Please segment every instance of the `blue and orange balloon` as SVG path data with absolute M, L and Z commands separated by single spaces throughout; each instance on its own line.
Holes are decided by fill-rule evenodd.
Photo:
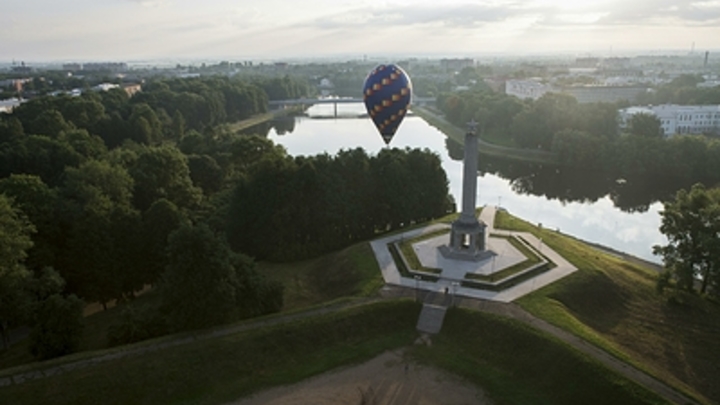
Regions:
M 363 91 L 365 104 L 367 111 L 387 145 L 391 141 L 408 110 L 412 94 L 412 86 L 409 76 L 399 67 L 393 64 L 380 65 L 371 71 L 365 81 Z

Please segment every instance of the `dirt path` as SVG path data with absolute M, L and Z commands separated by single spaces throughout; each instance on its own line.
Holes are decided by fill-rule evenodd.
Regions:
M 274 388 L 259 393 L 255 395 L 232 403 L 236 405 L 289 405 L 296 404 L 335 405 L 340 404 L 357 405 L 361 404 L 372 405 L 406 404 L 411 405 L 483 405 L 492 403 L 479 388 L 455 376 L 441 370 L 405 361 L 402 351 L 397 352 L 387 352 L 365 363 L 336 371 L 329 372 L 292 385 Z

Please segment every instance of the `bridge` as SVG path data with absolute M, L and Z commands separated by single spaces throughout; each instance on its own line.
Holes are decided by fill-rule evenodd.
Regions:
M 334 114 L 337 118 L 337 104 L 362 103 L 365 101 L 361 98 L 353 98 L 349 97 L 347 98 L 306 98 L 282 100 L 271 100 L 268 102 L 268 106 L 282 108 L 292 105 L 304 105 L 309 106 L 317 104 L 334 104 Z M 435 103 L 436 99 L 432 97 L 413 97 L 411 101 L 411 105 L 424 105 L 432 103 Z

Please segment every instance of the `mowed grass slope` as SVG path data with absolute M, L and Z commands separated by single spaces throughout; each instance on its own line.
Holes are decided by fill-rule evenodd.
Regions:
M 226 337 L 205 340 L 107 362 L 16 386 L 0 388 L 1 404 L 38 404 L 51 402 L 57 404 L 219 404 L 245 396 L 271 386 L 293 383 L 336 367 L 368 360 L 387 350 L 409 345 L 417 335 L 414 328 L 421 307 L 408 299 L 389 302 L 378 302 L 272 327 L 267 327 Z
M 314 259 L 297 263 L 257 263 L 258 270 L 268 277 L 282 282 L 285 287 L 284 295 L 285 302 L 283 311 L 292 311 L 347 297 L 363 297 L 372 296 L 384 283 L 379 268 L 368 243 L 362 243 Z M 126 305 L 142 306 L 157 302 L 161 298 L 156 291 L 149 291 L 130 302 L 126 302 L 88 316 L 84 320 L 84 325 L 79 352 L 107 349 L 109 344 L 107 336 L 109 328 L 120 321 L 120 316 Z M 35 362 L 36 360 L 29 352 L 29 338 L 11 346 L 10 350 L 0 352 L 0 370 Z
M 258 270 L 267 277 L 279 281 L 285 286 L 283 311 L 300 309 L 345 297 L 365 297 L 370 296 L 377 292 L 385 283 L 369 243 L 365 242 L 317 258 L 295 263 L 278 263 L 262 262 L 258 263 Z
M 533 233 L 579 268 L 578 272 L 516 301 L 524 308 L 535 315 L 582 337 L 616 356 L 657 377 L 702 402 L 720 404 L 720 339 L 720 304 L 692 295 L 683 296 L 680 302 L 670 303 L 668 296 L 657 293 L 655 288 L 657 271 L 619 259 L 554 231 L 538 228 L 501 211 L 496 216 L 495 227 Z
M 516 321 L 488 314 L 461 309 L 450 309 L 447 314 L 442 332 L 433 339 L 433 345 L 429 348 L 422 347 L 414 348 L 413 352 L 420 361 L 439 366 L 462 376 L 483 388 L 497 405 L 510 404 L 536 405 L 614 404 L 668 404 L 663 399 L 611 371 L 561 342 Z

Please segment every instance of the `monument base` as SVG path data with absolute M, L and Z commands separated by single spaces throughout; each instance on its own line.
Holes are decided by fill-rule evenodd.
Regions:
M 448 259 L 464 261 L 475 262 L 480 262 L 491 258 L 497 255 L 496 253 L 490 250 L 477 251 L 473 252 L 466 250 L 452 250 L 448 245 L 443 245 L 438 248 L 443 257 Z
M 452 225 L 449 245 L 441 246 L 439 249 L 442 255 L 449 259 L 472 261 L 478 262 L 495 256 L 495 253 L 486 249 L 486 225 L 473 217 L 474 221 L 465 222 L 461 220 L 455 221 Z

